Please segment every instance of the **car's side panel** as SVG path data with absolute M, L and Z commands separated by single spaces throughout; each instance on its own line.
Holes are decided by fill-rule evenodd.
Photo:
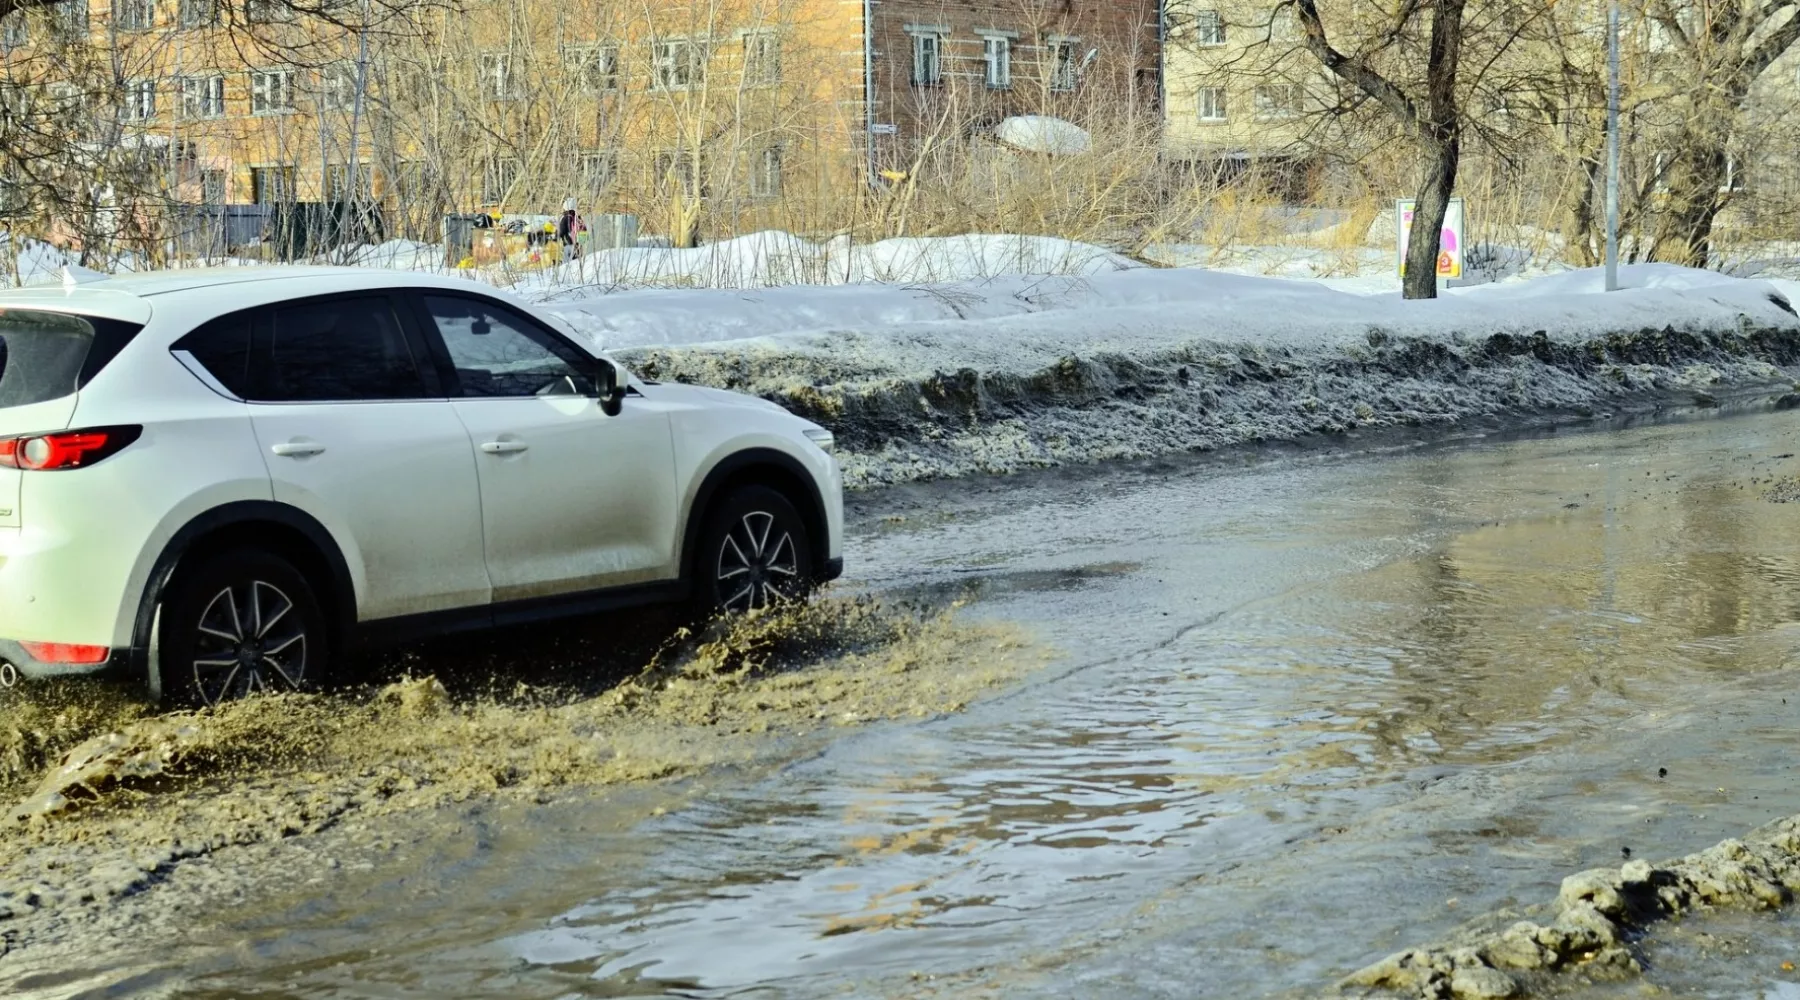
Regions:
M 675 490 L 667 416 L 660 405 L 632 399 L 618 416 L 606 416 L 595 399 L 577 396 L 524 399 L 463 399 L 453 403 L 476 445 L 488 566 L 496 602 L 672 578 L 674 574 Z
M 467 433 L 449 403 L 440 399 L 375 403 L 249 404 L 252 422 L 274 485 L 273 498 L 314 516 L 351 553 L 360 619 L 367 619 L 487 603 L 490 591 L 482 556 L 481 512 L 474 459 Z
M 637 397 L 611 416 L 593 396 L 574 394 L 590 383 L 592 352 L 527 310 L 492 295 L 430 294 L 414 297 L 417 322 L 476 450 L 487 566 L 496 602 L 514 602 L 674 578 L 676 484 L 666 406 Z M 567 385 L 537 382 L 561 374 Z M 486 323 L 486 332 L 477 334 L 475 323 Z

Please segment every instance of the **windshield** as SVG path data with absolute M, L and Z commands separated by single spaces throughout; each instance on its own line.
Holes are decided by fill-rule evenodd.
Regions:
M 132 324 L 55 312 L 0 307 L 0 409 L 27 406 L 72 395 L 112 359 L 138 329 Z

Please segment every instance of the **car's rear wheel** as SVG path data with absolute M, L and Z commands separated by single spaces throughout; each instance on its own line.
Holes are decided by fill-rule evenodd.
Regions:
M 699 610 L 706 613 L 739 614 L 807 596 L 815 585 L 815 565 L 811 541 L 804 522 L 791 502 L 782 493 L 762 485 L 736 488 L 709 512 L 696 567 L 695 596 Z
M 179 572 L 157 616 L 152 685 L 164 698 L 184 705 L 209 706 L 263 692 L 295 691 L 316 685 L 331 655 L 325 620 L 311 583 L 287 561 L 271 553 L 254 549 L 237 549 L 211 557 L 188 572 Z

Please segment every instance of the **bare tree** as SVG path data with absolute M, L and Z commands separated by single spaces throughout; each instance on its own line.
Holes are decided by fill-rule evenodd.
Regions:
M 1714 224 L 1736 191 L 1732 147 L 1757 80 L 1800 39 L 1800 0 L 1647 0 L 1645 14 L 1654 24 L 1666 55 L 1662 72 L 1680 81 L 1678 122 L 1666 139 L 1660 181 L 1668 194 L 1656 233 L 1659 259 L 1703 268 L 1711 261 Z
M 1384 27 L 1356 51 L 1347 53 L 1332 45 L 1314 0 L 1294 0 L 1307 48 L 1325 68 L 1386 110 L 1414 142 L 1422 176 L 1405 262 L 1403 293 L 1407 299 L 1434 299 L 1442 228 L 1457 175 L 1462 139 L 1462 121 L 1457 84 L 1462 48 L 1466 0 L 1401 0 Z M 1429 10 L 1431 16 L 1422 92 L 1412 92 L 1377 67 L 1377 59 L 1403 42 Z

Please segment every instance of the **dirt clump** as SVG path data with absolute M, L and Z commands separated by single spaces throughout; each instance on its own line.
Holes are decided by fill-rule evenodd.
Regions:
M 1774 503 L 1785 503 L 1800 502 L 1800 477 L 1786 476 L 1777 479 L 1764 493 L 1764 499 Z
M 1615 869 L 1593 869 L 1565 878 L 1547 924 L 1522 919 L 1501 930 L 1470 930 L 1444 943 L 1396 953 L 1347 977 L 1339 986 L 1351 990 L 1401 991 L 1432 1000 L 1482 1000 L 1525 995 L 1557 974 L 1575 972 L 1593 979 L 1622 978 L 1644 969 L 1634 944 L 1652 924 L 1708 907 L 1772 910 L 1791 902 L 1800 886 L 1800 818 L 1799 814 L 1760 828 L 1741 840 L 1728 840 L 1693 855 L 1655 865 L 1638 859 Z

